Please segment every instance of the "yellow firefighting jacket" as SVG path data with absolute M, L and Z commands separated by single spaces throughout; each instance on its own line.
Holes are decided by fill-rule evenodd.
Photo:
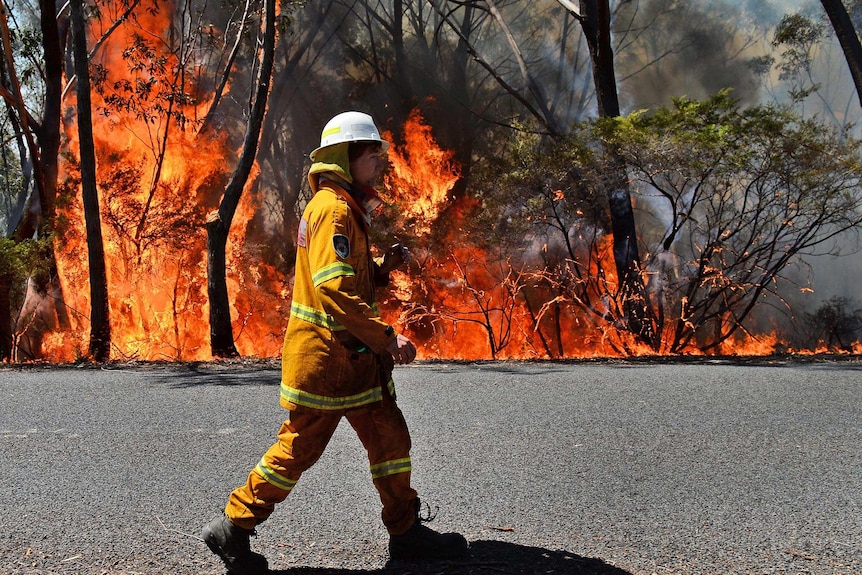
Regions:
M 304 210 L 297 239 L 297 254 L 292 304 L 282 354 L 281 404 L 288 409 L 340 410 L 353 408 L 382 400 L 383 385 L 391 387 L 392 359 L 384 349 L 395 337 L 394 331 L 378 314 L 374 296 L 375 271 L 368 239 L 368 224 L 363 210 L 344 185 L 328 179 L 325 173 L 310 176 L 315 194 Z

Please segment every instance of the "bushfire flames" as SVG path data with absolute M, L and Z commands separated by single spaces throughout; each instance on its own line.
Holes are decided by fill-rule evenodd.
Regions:
M 224 158 L 232 154 L 219 139 L 202 137 L 162 117 L 157 123 L 137 109 L 94 117 L 112 333 L 112 360 L 210 360 L 205 231 L 206 214 L 217 206 L 227 178 Z M 391 169 L 386 181 L 387 194 L 411 228 L 414 260 L 409 270 L 396 272 L 380 312 L 418 343 L 420 359 L 508 359 L 619 356 L 624 348 L 628 354 L 653 354 L 649 348 L 621 340 L 617 331 L 556 307 L 553 301 L 536 310 L 520 296 L 526 271 L 472 244 L 459 234 L 458 218 L 467 217 L 467 210 L 452 204 L 449 194 L 460 175 L 452 153 L 440 148 L 417 110 L 406 120 L 404 142 L 395 142 L 390 152 Z M 245 233 L 257 207 L 254 196 L 247 190 L 236 214 L 227 251 L 227 274 L 236 347 L 246 357 L 278 357 L 291 297 L 284 278 L 246 246 Z M 67 224 L 55 240 L 60 278 L 73 329 L 44 335 L 41 358 L 55 362 L 73 361 L 86 355 L 90 312 L 87 253 L 80 194 L 72 190 L 75 201 L 65 206 L 61 217 Z M 118 53 L 133 43 L 132 31 L 122 25 L 98 52 L 112 82 L 137 82 Z M 748 338 L 722 350 L 726 354 L 759 355 L 772 353 L 778 340 L 775 336 Z M 168 29 L 169 10 L 148 12 L 139 19 L 150 29 Z M 429 239 L 439 217 L 445 213 L 449 236 L 442 242 Z M 599 249 L 605 271 L 614 269 L 609 245 Z M 551 322 L 558 341 L 548 341 L 537 325 Z M 187 115 L 202 117 L 210 102 L 199 101 Z M 66 127 L 72 150 L 77 150 L 75 126 Z M 73 164 L 66 173 L 72 186 L 77 186 Z M 165 141 L 171 142 L 160 161 L 159 147 Z M 94 105 L 107 104 L 94 93 Z
M 210 360 L 205 231 L 206 211 L 214 209 L 227 181 L 225 156 L 232 153 L 217 139 L 197 136 L 192 130 L 182 130 L 175 115 L 165 114 L 158 118 L 139 108 L 94 117 L 99 189 L 109 291 L 113 359 L 170 360 Z M 227 248 L 228 286 L 233 304 L 232 315 L 237 349 L 246 356 L 275 356 L 280 349 L 283 330 L 285 295 L 273 269 L 244 250 L 244 232 L 256 209 L 251 193 L 245 193 L 235 216 Z M 70 311 L 72 331 L 47 334 L 42 345 L 43 358 L 50 361 L 71 361 L 86 354 L 90 311 L 87 255 L 79 193 L 74 194 L 76 201 L 66 207 L 62 219 L 68 223 L 55 244 L 65 303 Z M 124 48 L 135 44 L 131 27 L 121 26 L 97 52 L 113 86 L 136 85 L 139 80 L 119 55 Z M 138 20 L 147 30 L 168 30 L 169 10 L 143 12 Z M 210 102 L 202 101 L 181 112 L 193 118 L 202 118 Z M 95 108 L 107 108 L 108 95 L 93 91 Z M 73 149 L 77 150 L 75 126 L 67 126 L 66 135 Z M 69 166 L 71 181 L 75 182 L 74 166 Z M 164 142 L 169 142 L 162 156 L 160 149 Z

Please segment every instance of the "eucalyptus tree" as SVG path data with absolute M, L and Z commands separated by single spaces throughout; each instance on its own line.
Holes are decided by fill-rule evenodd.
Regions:
M 862 105 L 862 43 L 846 6 L 841 0 L 820 0 L 837 36 L 846 59 L 850 73 L 856 88 L 857 96 Z
M 211 213 L 207 220 L 207 251 L 208 289 L 210 308 L 210 338 L 212 355 L 219 357 L 229 357 L 238 355 L 234 342 L 230 313 L 230 302 L 226 280 L 226 245 L 232 221 L 255 161 L 270 88 L 276 40 L 276 0 L 265 0 L 261 16 L 260 61 L 255 82 L 256 86 L 240 155 L 220 202 L 218 210 Z
M 793 286 L 791 269 L 805 255 L 837 253 L 857 236 L 862 219 L 862 144 L 844 128 L 836 128 L 815 119 L 804 119 L 788 106 L 762 105 L 744 108 L 724 92 L 702 102 L 679 97 L 673 106 L 600 124 L 602 137 L 614 142 L 623 155 L 639 199 L 660 225 L 644 264 L 650 276 L 648 287 L 662 330 L 662 350 L 678 354 L 692 347 L 714 353 L 738 336 L 748 333 L 751 318 L 759 306 L 785 302 L 783 291 Z
M 0 48 L 2 55 L 0 70 L 0 91 L 17 146 L 22 185 L 15 207 L 7 215 L 6 234 L 18 241 L 49 237 L 55 223 L 58 182 L 64 57 L 63 47 L 68 31 L 68 18 L 58 13 L 56 3 L 45 0 L 36 3 L 5 1 L 0 12 Z M 70 325 L 56 273 L 56 262 L 51 243 L 43 240 L 40 245 L 48 265 L 42 268 L 42 273 L 33 274 L 28 282 L 28 296 L 14 321 L 13 331 L 27 331 L 29 335 L 17 335 L 21 359 L 39 356 L 41 344 L 41 328 L 58 323 L 64 328 Z M 38 302 L 45 298 L 53 303 L 47 318 L 39 309 Z M 8 290 L 14 286 L 0 285 L 6 293 L 0 296 L 0 301 L 11 301 Z M 4 321 L 3 332 L 8 328 Z
M 82 192 L 88 251 L 88 261 L 90 293 L 90 333 L 88 353 L 95 361 L 105 361 L 110 358 L 111 334 L 108 288 L 97 186 L 95 147 L 93 134 L 87 37 L 83 4 L 81 0 L 71 0 L 70 6 L 73 60 L 76 80 L 78 140 L 79 144 Z

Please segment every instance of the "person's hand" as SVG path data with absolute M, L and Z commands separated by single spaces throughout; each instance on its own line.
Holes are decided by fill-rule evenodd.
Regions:
M 392 355 L 394 361 L 398 364 L 407 364 L 412 362 L 416 356 L 416 348 L 409 339 L 399 333 L 394 340 L 384 349 Z
M 400 267 L 409 263 L 411 259 L 410 253 L 407 247 L 400 243 L 396 243 L 389 248 L 384 254 L 380 266 L 381 271 L 384 273 L 388 273 Z

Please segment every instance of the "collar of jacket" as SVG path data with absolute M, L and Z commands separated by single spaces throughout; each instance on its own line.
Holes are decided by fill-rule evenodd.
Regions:
M 328 189 L 332 191 L 341 198 L 345 200 L 362 225 L 364 232 L 368 233 L 371 220 L 370 214 L 366 212 L 358 198 L 356 198 L 350 185 L 325 176 L 322 176 L 319 180 L 319 189 Z

